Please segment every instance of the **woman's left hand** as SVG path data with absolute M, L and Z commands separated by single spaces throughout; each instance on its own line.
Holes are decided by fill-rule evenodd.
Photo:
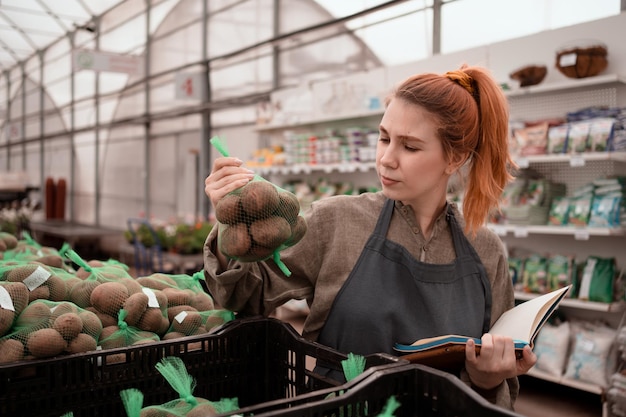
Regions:
M 537 360 L 537 357 L 529 346 L 524 346 L 522 358 L 517 359 L 515 353 L 514 341 L 509 337 L 487 334 L 481 338 L 481 347 L 479 355 L 476 352 L 474 340 L 469 340 L 466 345 L 466 355 L 465 366 L 471 381 L 473 385 L 481 389 L 487 390 L 495 388 L 499 385 L 506 379 L 518 376 L 526 373 L 533 367 Z

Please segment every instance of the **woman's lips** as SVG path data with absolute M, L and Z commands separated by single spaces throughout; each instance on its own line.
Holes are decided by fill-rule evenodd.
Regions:
M 381 176 L 380 181 L 381 179 L 381 184 L 385 186 L 391 186 L 398 183 L 399 181 L 394 180 L 390 178 L 383 176 Z

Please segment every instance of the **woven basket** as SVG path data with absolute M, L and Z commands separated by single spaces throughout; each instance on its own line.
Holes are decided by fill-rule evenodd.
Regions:
M 556 52 L 556 66 L 559 71 L 569 78 L 584 78 L 597 75 L 603 71 L 608 66 L 607 54 L 608 52 L 606 46 L 599 44 L 586 47 L 581 47 L 565 48 Z
M 547 67 L 544 65 L 530 65 L 518 69 L 508 75 L 512 79 L 520 82 L 520 87 L 536 85 L 542 82 L 545 77 L 547 73 Z

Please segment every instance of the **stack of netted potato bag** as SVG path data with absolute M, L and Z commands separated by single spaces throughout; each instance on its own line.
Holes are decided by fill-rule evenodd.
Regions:
M 130 275 L 128 266 L 117 261 L 84 260 L 77 253 L 67 246 L 57 250 L 39 245 L 29 237 L 22 241 L 7 233 L 0 232 L 0 290 L 0 363 L 92 351 L 98 348 L 109 349 L 205 333 L 234 318 L 233 312 L 216 308 L 212 298 L 202 288 L 203 273 L 173 275 L 161 273 L 135 278 Z

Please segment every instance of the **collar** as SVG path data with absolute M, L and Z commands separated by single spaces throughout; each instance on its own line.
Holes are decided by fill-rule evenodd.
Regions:
M 431 239 L 437 235 L 440 231 L 448 227 L 448 223 L 447 214 L 450 209 L 455 216 L 459 221 L 459 211 L 456 203 L 448 201 L 446 202 L 445 208 L 437 218 L 433 227 L 433 231 Z M 394 201 L 396 209 L 403 217 L 415 234 L 421 234 L 421 231 L 417 222 L 415 214 L 411 206 L 405 205 L 399 201 Z

